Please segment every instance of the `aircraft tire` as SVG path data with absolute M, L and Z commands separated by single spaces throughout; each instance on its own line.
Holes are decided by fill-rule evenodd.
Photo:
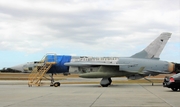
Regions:
M 112 80 L 110 79 L 112 78 L 102 78 L 102 79 L 100 83 L 101 86 L 104 87 L 109 87 L 107 86 L 111 85 Z
M 110 85 L 106 84 L 108 85 L 103 85 L 101 84 L 102 87 L 108 87 Z
M 54 85 L 54 87 L 56 87 L 60 86 L 60 82 L 55 82 Z
M 111 85 L 112 81 L 110 77 L 109 79 L 108 77 L 109 83 L 108 85 Z

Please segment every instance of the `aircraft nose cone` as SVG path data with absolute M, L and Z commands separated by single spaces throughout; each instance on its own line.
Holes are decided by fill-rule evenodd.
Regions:
M 23 72 L 24 72 L 23 66 L 25 65 L 23 64 L 19 65 L 15 66 L 9 68 L 13 70 L 17 70 Z

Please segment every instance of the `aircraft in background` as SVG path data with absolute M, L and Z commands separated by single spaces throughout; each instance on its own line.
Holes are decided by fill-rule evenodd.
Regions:
M 50 61 L 51 63 L 50 59 L 55 59 L 56 63 L 56 64 L 51 67 L 48 71 L 47 73 L 51 73 L 54 74 L 59 73 L 63 73 L 66 75 L 70 73 L 74 73 L 75 72 L 80 73 L 80 77 L 85 78 L 102 78 L 101 82 L 100 83 L 101 86 L 106 87 L 110 85 L 112 81 L 111 78 L 114 77 L 120 77 L 125 76 L 129 79 L 135 80 L 138 79 L 144 78 L 147 80 L 145 77 L 150 75 L 154 76 L 160 74 L 166 74 L 176 72 L 180 72 L 179 68 L 180 64 L 165 61 L 161 61 L 159 57 L 167 42 L 171 36 L 171 33 L 165 32 L 164 32 L 151 43 L 143 50 L 129 57 L 95 57 L 81 56 L 59 55 L 47 55 L 46 54 L 45 59 Z M 21 70 L 23 72 L 31 72 L 36 65 L 38 63 L 34 62 L 27 63 L 27 64 L 11 67 L 11 69 Z

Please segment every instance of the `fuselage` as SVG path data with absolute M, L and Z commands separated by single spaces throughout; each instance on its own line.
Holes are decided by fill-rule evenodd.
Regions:
M 86 78 L 93 78 L 112 77 L 118 77 L 132 75 L 131 73 L 136 73 L 142 67 L 144 67 L 143 73 L 145 74 L 143 75 L 156 75 L 162 73 L 170 73 L 174 71 L 174 64 L 170 62 L 158 60 L 156 59 L 146 59 L 140 58 L 122 57 L 96 57 L 80 56 L 76 56 L 60 55 L 56 55 L 58 56 L 53 56 L 53 58 L 56 58 L 57 64 L 53 66 L 52 67 L 48 72 L 49 73 L 78 73 L 82 74 L 79 76 Z M 103 72 L 97 72 L 100 66 L 69 66 L 71 67 L 63 65 L 69 62 L 76 62 L 80 63 L 87 62 L 93 63 L 97 62 L 109 64 L 120 64 L 122 65 L 120 65 L 112 70 L 109 71 L 108 69 Z M 24 71 L 29 72 L 33 71 L 32 70 L 36 65 L 36 63 L 28 63 L 24 65 L 23 66 Z M 154 72 L 149 72 L 151 71 L 156 71 Z M 129 64 L 130 65 L 125 65 L 127 64 Z M 122 66 L 123 63 L 124 65 Z
M 120 66 L 116 67 L 111 67 L 111 69 L 106 69 L 102 72 L 97 72 L 99 68 L 100 67 L 83 67 L 80 69 L 79 67 L 79 71 L 85 74 L 81 74 L 80 77 L 87 78 L 100 78 L 117 77 L 125 76 L 130 77 L 135 75 L 133 74 L 138 74 L 139 69 L 143 67 L 144 67 L 143 72 L 142 70 L 141 78 L 142 76 L 155 75 L 168 73 L 172 73 L 175 69 L 174 68 L 175 65 L 173 63 L 165 61 L 163 61 L 155 59 L 143 59 L 139 58 L 123 57 L 119 57 L 118 60 L 117 60 L 113 62 L 106 61 L 103 63 L 115 63 Z

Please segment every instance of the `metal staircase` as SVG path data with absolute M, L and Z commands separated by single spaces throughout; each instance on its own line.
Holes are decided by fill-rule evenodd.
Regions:
M 39 86 L 41 85 L 41 81 L 44 76 L 52 66 L 56 64 L 57 60 L 56 62 L 56 53 L 53 58 L 49 59 L 48 59 L 47 55 L 44 56 L 42 60 L 38 62 L 34 62 L 34 66 L 35 65 L 33 70 L 32 71 L 29 75 L 28 80 L 28 86 L 31 87 L 34 85 Z

